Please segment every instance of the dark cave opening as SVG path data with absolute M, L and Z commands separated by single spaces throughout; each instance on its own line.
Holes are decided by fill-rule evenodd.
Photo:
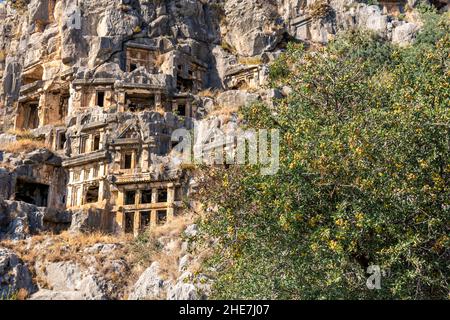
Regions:
M 28 182 L 20 179 L 18 179 L 16 185 L 15 201 L 21 201 L 41 207 L 47 207 L 48 203 L 49 186 L 44 184 Z

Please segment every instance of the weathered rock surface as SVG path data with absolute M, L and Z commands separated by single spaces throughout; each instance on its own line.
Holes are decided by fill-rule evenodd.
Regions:
M 106 63 L 121 64 L 123 46 L 128 42 L 138 40 L 144 44 L 159 46 L 165 50 L 178 44 L 185 46 L 199 59 L 210 64 L 211 68 L 208 73 L 208 82 L 214 86 L 218 85 L 217 77 L 223 78 L 228 64 L 237 62 L 236 56 L 251 57 L 275 50 L 279 47 L 288 35 L 301 40 L 326 42 L 339 31 L 356 27 L 369 29 L 395 41 L 408 42 L 412 40 L 413 26 L 400 26 L 400 30 L 394 31 L 398 21 L 394 16 L 383 12 L 380 6 L 369 5 L 353 0 L 331 0 L 327 2 L 320 0 L 278 0 L 274 1 L 254 0 L 228 0 L 224 1 L 176 0 L 160 2 L 142 1 L 114 2 L 103 0 L 93 2 L 84 0 L 78 1 L 60 0 L 56 2 L 53 12 L 49 11 L 50 1 L 32 0 L 28 10 L 28 17 L 18 24 L 16 18 L 17 12 L 8 5 L 0 4 L 0 15 L 4 18 L 0 32 L 0 48 L 3 52 L 4 57 L 0 64 L 0 74 L 2 78 L 1 95 L 6 106 L 18 98 L 22 70 L 41 59 L 46 62 L 43 80 L 52 80 L 74 68 L 80 71 L 99 68 Z M 220 45 L 226 46 L 229 53 L 220 52 Z M 58 59 L 48 59 L 53 53 Z M 12 36 L 20 33 L 19 39 Z
M 101 215 L 101 211 L 94 208 L 85 209 L 87 210 L 82 209 L 70 212 L 71 218 L 71 222 L 69 230 L 71 232 L 86 232 L 93 231 L 96 229 L 101 229 L 102 222 Z
M 105 281 L 100 279 L 95 275 L 85 270 L 76 263 L 68 261 L 70 262 L 59 262 L 46 264 L 43 268 L 37 267 L 36 269 L 39 277 L 44 280 L 52 290 L 50 291 L 39 292 L 30 298 L 35 299 L 44 299 L 49 298 L 54 299 L 55 295 L 69 295 L 74 298 L 85 300 L 101 300 L 106 299 L 106 285 Z
M 226 23 L 223 31 L 226 42 L 234 48 L 239 55 L 244 56 L 253 56 L 258 55 L 264 52 L 273 50 L 281 40 L 284 29 L 283 22 L 279 17 L 277 4 L 273 1 L 255 0 L 245 0 L 233 1 L 226 1 L 224 6 Z
M 12 250 L 0 247 L 0 299 L 3 297 L 8 298 L 18 293 L 19 289 L 24 289 L 30 294 L 36 291 L 36 287 L 33 283 L 31 274 L 28 268 L 18 257 Z
M 47 255 L 57 243 L 51 238 L 46 239 L 48 240 L 36 245 L 38 246 L 32 249 L 37 250 L 38 256 L 33 266 L 38 280 L 38 291 L 31 295 L 30 299 L 35 300 L 97 300 L 116 299 L 120 298 L 123 291 L 123 284 L 121 280 L 126 281 L 126 272 L 129 268 L 125 260 L 121 257 L 123 246 L 115 243 L 98 243 L 86 247 L 80 251 L 71 253 L 70 256 L 62 258 L 65 261 L 56 261 L 48 260 Z M 71 251 L 71 247 L 63 247 L 61 249 L 62 253 Z
M 259 95 L 255 93 L 249 93 L 244 91 L 236 90 L 230 90 L 222 93 L 218 95 L 216 101 L 219 106 L 226 107 L 233 107 L 238 108 L 255 102 L 259 99 Z
M 163 275 L 163 269 L 158 261 L 153 262 L 140 276 L 140 277 L 130 289 L 129 300 L 136 300 L 162 299 L 173 300 L 193 300 L 206 299 L 210 291 L 212 281 L 204 275 L 195 276 L 189 269 L 197 262 L 196 257 L 188 253 L 189 241 L 194 240 L 198 232 L 198 226 L 195 224 L 191 224 L 186 227 L 182 233 L 185 241 L 181 242 L 173 240 L 170 236 L 161 237 L 158 241 L 162 245 L 161 252 L 167 253 L 167 256 L 179 255 L 178 264 L 178 276 L 170 279 Z
M 405 23 L 400 25 L 393 30 L 392 38 L 392 42 L 401 46 L 405 46 L 411 43 L 414 39 L 417 32 L 419 28 L 416 24 L 412 23 Z
M 0 239 L 21 240 L 45 230 L 60 231 L 65 229 L 69 226 L 71 219 L 70 213 L 52 208 L 45 208 L 19 201 L 0 200 Z
M 19 240 L 24 239 L 28 236 L 35 234 L 43 229 L 43 223 L 45 208 L 38 208 L 37 206 L 17 201 L 6 201 L 0 200 L 0 239 L 4 239 Z
M 176 283 L 168 288 L 167 293 L 167 300 L 201 300 L 206 299 L 209 293 L 210 289 L 211 281 L 205 275 L 195 276 L 191 272 L 186 271 L 177 279 Z
M 165 289 L 166 289 L 167 284 L 165 280 L 163 280 L 159 274 L 160 272 L 160 267 L 158 262 L 154 262 L 150 267 L 145 270 L 139 278 L 133 287 L 129 296 L 129 300 L 148 300 L 161 298 Z

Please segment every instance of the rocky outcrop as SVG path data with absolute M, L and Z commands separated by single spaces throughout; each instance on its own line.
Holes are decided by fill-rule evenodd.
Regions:
M 41 79 L 50 85 L 55 81 L 60 82 L 65 74 L 75 71 L 95 70 L 106 63 L 112 63 L 122 66 L 124 45 L 131 41 L 137 41 L 143 44 L 158 47 L 165 52 L 179 45 L 210 65 L 208 83 L 217 87 L 217 76 L 224 77 L 222 62 L 214 61 L 221 46 L 232 54 L 229 58 L 257 56 L 281 48 L 286 38 L 291 37 L 301 40 L 325 43 L 339 31 L 354 28 L 364 28 L 375 31 L 389 39 L 411 41 L 413 37 L 399 35 L 405 31 L 412 33 L 410 26 L 403 26 L 390 12 L 384 13 L 381 6 L 369 5 L 353 0 L 278 0 L 274 1 L 252 0 L 220 0 L 210 1 L 190 0 L 114 2 L 103 0 L 93 2 L 84 0 L 75 2 L 66 0 L 52 1 L 32 0 L 28 9 L 28 17 L 19 24 L 15 23 L 18 14 L 10 5 L 0 4 L 0 15 L 4 18 L 0 32 L 0 73 L 2 77 L 1 95 L 4 105 L 9 106 L 19 97 L 22 72 L 40 60 L 44 63 L 44 72 Z
M 37 266 L 37 274 L 41 279 L 45 281 L 47 285 L 51 290 L 46 289 L 38 291 L 37 293 L 31 296 L 31 299 L 36 300 L 52 300 L 62 298 L 70 298 L 70 300 L 103 300 L 107 298 L 107 286 L 106 281 L 100 278 L 95 274 L 84 269 L 79 264 L 69 261 L 67 262 L 58 262 L 45 264 L 44 268 Z
M 123 289 L 119 283 L 126 281 L 126 271 L 128 268 L 127 263 L 121 258 L 123 246 L 118 244 L 108 243 L 98 243 L 86 247 L 80 251 L 68 253 L 68 257 L 60 258 L 64 261 L 49 261 L 46 253 L 57 244 L 49 237 L 48 240 L 36 245 L 38 246 L 33 250 L 38 250 L 40 255 L 36 258 L 34 268 L 38 282 L 38 291 L 31 295 L 29 299 L 36 300 L 94 300 L 119 299 Z M 62 247 L 62 250 L 68 252 L 74 248 Z
M 211 281 L 207 276 L 203 275 L 194 276 L 191 272 L 184 272 L 177 280 L 174 285 L 170 286 L 167 291 L 167 300 L 202 300 L 206 299 L 210 293 Z
M 44 231 L 49 231 L 58 232 L 67 229 L 71 221 L 71 216 L 69 212 L 59 210 L 52 208 L 39 207 L 34 205 L 19 201 L 0 200 L 0 239 L 21 240 Z
M 253 56 L 261 54 L 266 51 L 270 51 L 274 49 L 282 38 L 284 27 L 283 23 L 278 14 L 278 6 L 274 1 L 256 0 L 243 0 L 237 1 L 232 0 L 224 2 L 224 10 L 225 22 L 222 27 L 222 32 L 224 39 L 235 51 L 239 56 Z
M 165 291 L 167 286 L 167 282 L 161 278 L 160 273 L 160 266 L 158 262 L 154 262 L 151 266 L 144 271 L 139 278 L 132 288 L 129 297 L 130 300 L 144 300 L 159 299 L 163 296 L 163 292 Z
M 0 240 L 8 239 L 11 240 L 21 240 L 44 231 L 49 230 L 55 232 L 59 232 L 68 228 L 72 219 L 70 213 L 65 211 L 61 211 L 53 208 L 38 207 L 38 206 L 19 201 L 0 200 Z
M 22 202 L 12 201 L 0 201 L 0 239 L 6 239 L 19 240 L 24 239 L 32 234 L 36 234 L 43 229 L 43 223 L 45 208 L 40 208 L 36 206 Z
M 166 277 L 159 261 L 155 261 L 142 273 L 138 279 L 130 289 L 130 293 L 127 299 L 134 300 L 167 299 L 168 300 L 197 300 L 206 299 L 210 292 L 212 280 L 203 274 L 195 275 L 190 271 L 191 267 L 198 262 L 195 256 L 187 252 L 192 249 L 190 244 L 195 238 L 198 233 L 198 226 L 195 224 L 189 224 L 182 233 L 184 241 L 180 243 L 169 238 L 165 237 L 161 237 L 158 241 L 162 247 L 161 251 L 166 253 L 168 256 L 179 255 L 178 262 L 178 276 L 173 278 Z
M 0 301 L 2 298 L 6 299 L 10 298 L 17 294 L 21 289 L 26 290 L 26 293 L 30 294 L 36 291 L 36 287 L 33 283 L 31 274 L 28 268 L 18 257 L 12 250 L 0 247 Z
M 91 232 L 97 230 L 108 230 L 112 229 L 108 225 L 108 221 L 104 219 L 103 215 L 101 210 L 93 208 L 89 208 L 87 209 L 81 209 L 73 211 L 70 211 L 71 221 L 69 231 L 72 232 Z
M 257 101 L 261 97 L 255 93 L 249 93 L 244 91 L 236 90 L 230 90 L 222 93 L 217 96 L 216 101 L 216 105 L 223 107 L 232 107 L 237 108 L 245 106 Z
M 394 29 L 392 35 L 392 42 L 401 46 L 405 46 L 411 43 L 414 39 L 417 32 L 419 28 L 416 24 L 412 23 L 403 23 Z
M 11 201 L 8 205 L 12 209 L 7 209 L 4 203 L 1 215 L 6 216 L 8 211 L 15 210 L 22 215 L 25 213 L 41 211 L 43 216 L 43 222 L 35 228 L 35 223 L 31 224 L 30 232 L 39 231 L 36 229 L 49 228 L 53 227 L 60 230 L 68 227 L 68 223 L 70 223 L 70 216 L 65 213 L 65 189 L 66 173 L 61 166 L 61 158 L 47 149 L 42 148 L 29 152 L 19 150 L 17 153 L 0 151 L 0 171 L 0 200 L 22 201 L 28 204 L 15 204 Z M 36 207 L 48 207 L 48 210 L 38 209 Z M 48 222 L 47 226 L 44 222 Z

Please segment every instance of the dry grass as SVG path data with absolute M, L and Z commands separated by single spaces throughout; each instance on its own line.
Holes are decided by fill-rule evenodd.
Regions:
M 214 89 L 209 88 L 204 90 L 203 90 L 198 93 L 198 96 L 203 97 L 215 98 L 218 94 L 219 93 L 218 90 L 214 90 Z
M 15 135 L 18 139 L 36 139 L 30 130 L 28 130 L 10 129 L 6 132 L 11 135 Z
M 67 231 L 57 235 L 49 234 L 38 234 L 27 240 L 15 241 L 6 240 L 2 242 L 2 246 L 14 250 L 17 254 L 29 267 L 33 275 L 34 281 L 44 288 L 52 289 L 44 277 L 38 275 L 45 275 L 45 265 L 52 262 L 72 261 L 85 268 L 94 267 L 105 279 L 114 283 L 115 292 L 111 295 L 123 299 L 126 295 L 126 289 L 137 280 L 144 270 L 157 260 L 160 266 L 160 275 L 163 279 L 172 280 L 177 279 L 180 274 L 178 268 L 180 258 L 184 253 L 182 249 L 183 237 L 183 232 L 193 221 L 193 215 L 182 215 L 163 225 L 154 227 L 135 239 L 131 236 L 112 235 L 100 233 L 74 234 Z M 98 252 L 86 252 L 85 249 L 98 243 L 107 244 L 118 244 L 117 249 L 106 253 Z M 124 263 L 127 270 L 126 274 L 118 273 L 110 262 L 119 260 Z M 28 293 L 22 292 L 20 296 L 27 297 Z
M 14 250 L 21 260 L 23 260 L 29 267 L 35 282 L 42 287 L 51 289 L 45 279 L 38 275 L 45 273 L 45 264 L 55 262 L 72 261 L 86 268 L 94 266 L 100 274 L 104 275 L 107 280 L 113 281 L 117 288 L 124 288 L 127 284 L 127 279 L 123 275 L 119 275 L 116 271 L 111 269 L 111 265 L 104 262 L 108 260 L 119 259 L 123 260 L 126 255 L 126 251 L 122 250 L 124 242 L 131 239 L 120 236 L 114 236 L 102 233 L 72 234 L 68 232 L 64 232 L 58 235 L 44 234 L 37 235 L 27 240 L 15 241 L 6 240 L 2 242 L 2 246 Z M 86 248 L 98 243 L 107 244 L 120 244 L 119 249 L 111 253 L 86 253 Z M 92 264 L 92 260 L 86 259 L 92 257 L 95 259 L 96 263 Z M 37 261 L 46 263 L 36 264 Z M 38 266 L 41 270 L 35 270 Z M 120 292 L 115 292 L 116 296 Z M 22 292 L 22 296 L 27 297 Z
M 30 139 L 20 139 L 20 140 L 8 143 L 0 147 L 1 150 L 9 153 L 13 153 L 30 152 L 41 148 L 45 148 L 46 146 L 44 142 Z
M 207 115 L 213 117 L 219 116 L 223 116 L 224 118 L 225 123 L 229 121 L 233 115 L 238 113 L 239 109 L 239 107 L 235 106 L 220 106 L 214 110 Z
M 99 243 L 116 244 L 124 243 L 125 239 L 124 237 L 108 235 L 101 233 L 89 233 L 83 234 L 79 233 L 73 234 L 66 231 L 58 235 L 42 234 L 33 236 L 28 243 L 28 240 L 14 241 L 6 240 L 2 242 L 2 246 L 12 249 L 17 252 L 21 259 L 26 262 L 33 264 L 38 259 L 50 262 L 71 261 L 71 260 L 80 262 L 85 248 Z M 44 243 L 50 239 L 48 246 Z
M 161 225 L 156 227 L 151 230 L 151 234 L 156 237 L 168 236 L 174 238 L 172 237 L 176 237 L 180 236 L 187 226 L 192 223 L 192 216 L 186 215 L 181 215 L 183 216 L 178 216 L 176 217 L 171 221 L 163 225 Z
M 8 134 L 15 135 L 18 141 L 14 141 L 1 146 L 0 150 L 11 153 L 31 152 L 38 149 L 46 147 L 45 142 L 41 139 L 37 138 L 33 135 L 31 131 L 27 130 L 20 130 L 12 129 L 7 131 Z
M 161 271 L 161 277 L 168 279 L 175 279 L 179 277 L 178 264 L 182 252 L 181 247 L 182 242 L 181 237 L 183 232 L 186 228 L 193 220 L 192 215 L 184 215 L 176 217 L 171 221 L 163 225 L 152 228 L 148 230 L 129 244 L 129 254 L 128 258 L 129 264 L 134 267 L 132 271 L 133 275 L 131 279 L 134 282 L 140 274 L 155 261 L 159 263 Z M 163 246 L 170 242 L 171 250 L 163 250 Z
M 0 62 L 4 62 L 6 58 L 7 55 L 5 50 L 0 50 Z

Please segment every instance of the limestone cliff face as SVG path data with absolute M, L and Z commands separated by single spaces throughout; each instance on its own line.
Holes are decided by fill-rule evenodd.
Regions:
M 88 70 L 92 72 L 107 62 L 114 63 L 121 67 L 126 44 L 131 41 L 158 47 L 163 50 L 179 47 L 191 52 L 195 57 L 208 64 L 205 87 L 221 87 L 223 83 L 223 68 L 227 68 L 230 58 L 218 48 L 224 47 L 235 56 L 254 56 L 278 49 L 280 44 L 288 35 L 301 40 L 325 42 L 340 30 L 353 27 L 369 28 L 399 42 L 410 41 L 417 27 L 391 17 L 406 3 L 398 0 L 398 7 L 371 6 L 352 0 L 241 0 L 201 0 L 140 1 L 136 0 L 109 1 L 105 0 L 90 1 L 84 0 L 31 0 L 27 10 L 16 10 L 10 5 L 0 4 L 0 16 L 2 20 L 0 31 L 0 46 L 1 104 L 11 110 L 19 97 L 21 86 L 27 81 L 24 77 L 54 82 L 63 81 L 64 76 L 73 72 L 79 73 Z M 41 70 L 29 70 L 36 62 L 41 65 Z M 4 114 L 9 113 L 2 108 Z

